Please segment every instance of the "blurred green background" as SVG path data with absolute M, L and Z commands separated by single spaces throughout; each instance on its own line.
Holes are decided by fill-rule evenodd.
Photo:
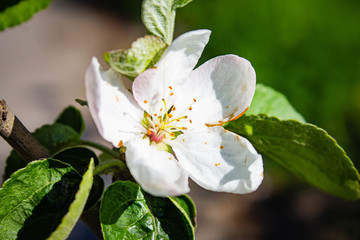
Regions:
M 231 53 L 244 57 L 251 61 L 257 73 L 257 81 L 272 87 L 286 95 L 295 108 L 304 116 L 307 121 L 325 129 L 335 138 L 353 160 L 356 166 L 359 167 L 360 155 L 360 11 L 360 1 L 354 0 L 240 0 L 195 0 L 177 12 L 176 29 L 175 36 L 190 30 L 204 28 L 212 30 L 212 36 L 200 61 L 202 62 L 219 55 Z M 140 22 L 140 14 L 141 0 L 121 1 L 106 0 L 103 6 L 110 6 L 115 11 L 121 11 L 121 14 Z

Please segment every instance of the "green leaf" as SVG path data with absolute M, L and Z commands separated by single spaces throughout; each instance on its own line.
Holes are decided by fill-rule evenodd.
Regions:
M 80 99 L 76 98 L 75 101 L 82 106 L 87 106 L 88 104 L 89 103 L 85 100 Z
M 100 220 L 105 240 L 114 239 L 178 239 L 180 240 L 194 239 L 194 229 L 186 214 L 183 209 L 176 206 L 169 198 L 161 198 L 149 196 L 142 191 L 139 185 L 131 182 L 122 182 L 118 181 L 109 186 L 104 195 L 100 208 Z
M 163 41 L 169 45 L 172 41 L 175 21 L 176 9 L 173 5 L 175 0 L 144 0 L 142 6 L 142 19 L 145 26 L 150 33 L 161 38 Z
M 48 149 L 51 154 L 56 152 L 64 148 L 75 145 L 80 140 L 80 136 L 72 127 L 58 123 L 55 123 L 51 125 L 45 125 L 40 128 L 36 129 L 33 135 L 44 147 Z
M 96 166 L 99 162 L 94 152 L 86 148 L 82 147 L 74 147 L 72 148 L 65 149 L 55 154 L 52 158 L 61 161 L 70 165 L 82 176 L 88 168 L 91 159 L 93 159 Z M 85 207 L 85 210 L 89 209 L 97 203 L 101 197 L 103 193 L 104 187 L 104 183 L 103 179 L 99 176 L 94 176 L 93 186 L 88 201 Z
M 9 27 L 12 27 L 26 21 L 32 17 L 32 15 L 48 6 L 52 0 L 0 0 L 0 30 L 3 30 Z
M 29 163 L 26 167 L 14 173 L 10 179 L 5 182 L 2 189 L 0 189 L 0 227 L 1 239 L 11 240 L 14 239 L 46 239 L 54 230 L 66 213 L 69 206 L 73 201 L 81 180 L 81 176 L 69 165 L 52 159 L 47 159 L 36 161 Z
M 172 201 L 176 201 L 179 205 L 186 213 L 188 216 L 191 222 L 194 227 L 196 226 L 196 208 L 194 203 L 191 198 L 187 195 L 180 195 L 182 196 L 174 197 L 169 197 Z
M 287 120 L 291 119 L 300 121 L 305 123 L 305 120 L 291 105 L 287 99 L 284 95 L 274 90 L 273 89 L 262 84 L 257 84 L 256 87 L 255 94 L 250 107 L 246 114 L 249 115 L 266 114 L 270 116 L 275 116 L 282 120 Z
M 189 3 L 193 1 L 191 0 L 175 0 L 174 5 L 175 8 L 180 8 L 185 6 Z
M 72 106 L 66 107 L 56 120 L 55 122 L 58 123 L 69 126 L 75 130 L 79 135 L 81 135 L 85 129 L 85 124 L 82 116 L 80 111 L 76 108 Z
M 105 53 L 104 58 L 105 60 L 112 69 L 122 74 L 132 80 L 134 79 L 141 73 L 148 68 L 153 66 L 160 58 L 167 46 L 158 36 L 147 35 L 143 37 L 138 39 L 132 44 L 131 48 L 126 50 L 122 49 L 118 50 L 115 50 Z
M 294 120 L 281 120 L 275 117 L 269 117 L 265 115 L 252 116 L 244 116 L 235 121 L 229 123 L 226 128 L 243 136 L 249 140 L 258 151 L 267 156 L 275 160 L 297 176 L 328 193 L 347 199 L 360 199 L 359 174 L 353 164 L 344 151 L 327 132 L 313 125 L 299 122 Z
M 91 160 L 88 169 L 85 174 L 84 174 L 78 190 L 75 196 L 75 200 L 71 204 L 67 213 L 62 219 L 61 223 L 57 228 L 50 236 L 47 240 L 62 240 L 67 238 L 71 232 L 82 213 L 84 209 L 87 200 L 89 196 L 93 181 L 93 172 L 95 167 L 93 158 Z

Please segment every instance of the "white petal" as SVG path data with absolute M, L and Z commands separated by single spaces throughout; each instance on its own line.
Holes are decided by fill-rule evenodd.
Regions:
M 159 61 L 156 66 L 164 72 L 164 77 L 168 79 L 178 79 L 182 77 L 186 77 L 192 71 L 196 65 L 204 49 L 206 44 L 208 43 L 211 32 L 210 30 L 204 30 L 197 30 L 188 32 L 183 34 L 176 38 L 166 50 Z
M 261 183 L 263 178 L 263 168 L 262 157 L 256 151 L 248 140 L 220 127 L 217 126 L 209 128 L 205 127 L 191 130 L 177 137 L 171 145 L 181 165 L 187 172 L 192 179 L 201 186 L 210 190 L 223 192 L 242 193 L 248 193 L 256 190 Z
M 175 196 L 184 194 L 189 192 L 188 181 L 188 175 L 181 169 L 179 164 L 173 155 L 168 152 L 156 149 L 155 144 L 149 145 L 149 140 L 147 139 L 135 138 L 130 141 L 127 147 L 126 154 L 127 164 L 132 175 L 144 190 L 154 196 Z
M 114 146 L 118 147 L 120 143 L 124 143 L 129 139 L 139 134 L 144 129 L 141 124 L 144 112 L 137 104 L 132 95 L 128 92 L 121 79 L 120 75 L 111 70 L 105 71 L 100 67 L 97 59 L 93 56 L 91 63 L 88 68 L 85 76 L 86 82 L 86 95 L 90 112 L 99 131 L 102 137 L 106 140 L 113 143 Z
M 133 93 L 136 100 L 140 106 L 145 109 L 148 113 L 153 112 L 158 112 L 163 106 L 162 98 L 166 101 L 170 107 L 173 103 L 173 99 L 170 95 L 172 91 L 171 88 L 183 82 L 195 66 L 204 48 L 208 41 L 211 32 L 208 30 L 198 30 L 194 31 L 188 32 L 180 36 L 170 45 L 154 68 L 146 70 L 135 79 L 133 85 Z
M 192 72 L 186 82 L 182 87 L 181 91 L 182 97 L 179 98 L 182 102 L 176 102 L 177 109 L 188 109 L 191 105 L 191 110 L 185 114 L 195 123 L 204 123 L 218 125 L 222 125 L 224 122 L 235 119 L 246 111 L 250 104 L 255 91 L 256 79 L 255 72 L 249 61 L 234 55 L 227 55 L 214 58 L 208 61 Z

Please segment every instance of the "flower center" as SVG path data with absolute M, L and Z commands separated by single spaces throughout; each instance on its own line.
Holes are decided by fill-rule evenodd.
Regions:
M 187 119 L 187 115 L 177 118 L 173 118 L 172 112 L 176 110 L 174 105 L 168 108 L 164 99 L 162 99 L 164 106 L 165 113 L 161 115 L 155 114 L 151 115 L 145 112 L 144 113 L 144 117 L 142 121 L 142 125 L 147 129 L 145 136 L 149 137 L 150 140 L 157 143 L 161 142 L 164 138 L 167 139 L 175 139 L 179 135 L 183 133 L 183 131 L 188 128 L 179 126 L 183 120 Z M 161 108 L 159 113 L 163 112 L 163 108 Z

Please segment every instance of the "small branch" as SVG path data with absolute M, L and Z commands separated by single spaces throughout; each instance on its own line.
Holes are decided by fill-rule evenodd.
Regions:
M 0 98 L 0 135 L 8 142 L 25 162 L 28 163 L 31 161 L 36 160 L 43 158 L 49 157 L 50 155 L 47 151 L 31 134 L 24 126 L 20 121 L 12 112 L 9 108 L 4 100 Z

